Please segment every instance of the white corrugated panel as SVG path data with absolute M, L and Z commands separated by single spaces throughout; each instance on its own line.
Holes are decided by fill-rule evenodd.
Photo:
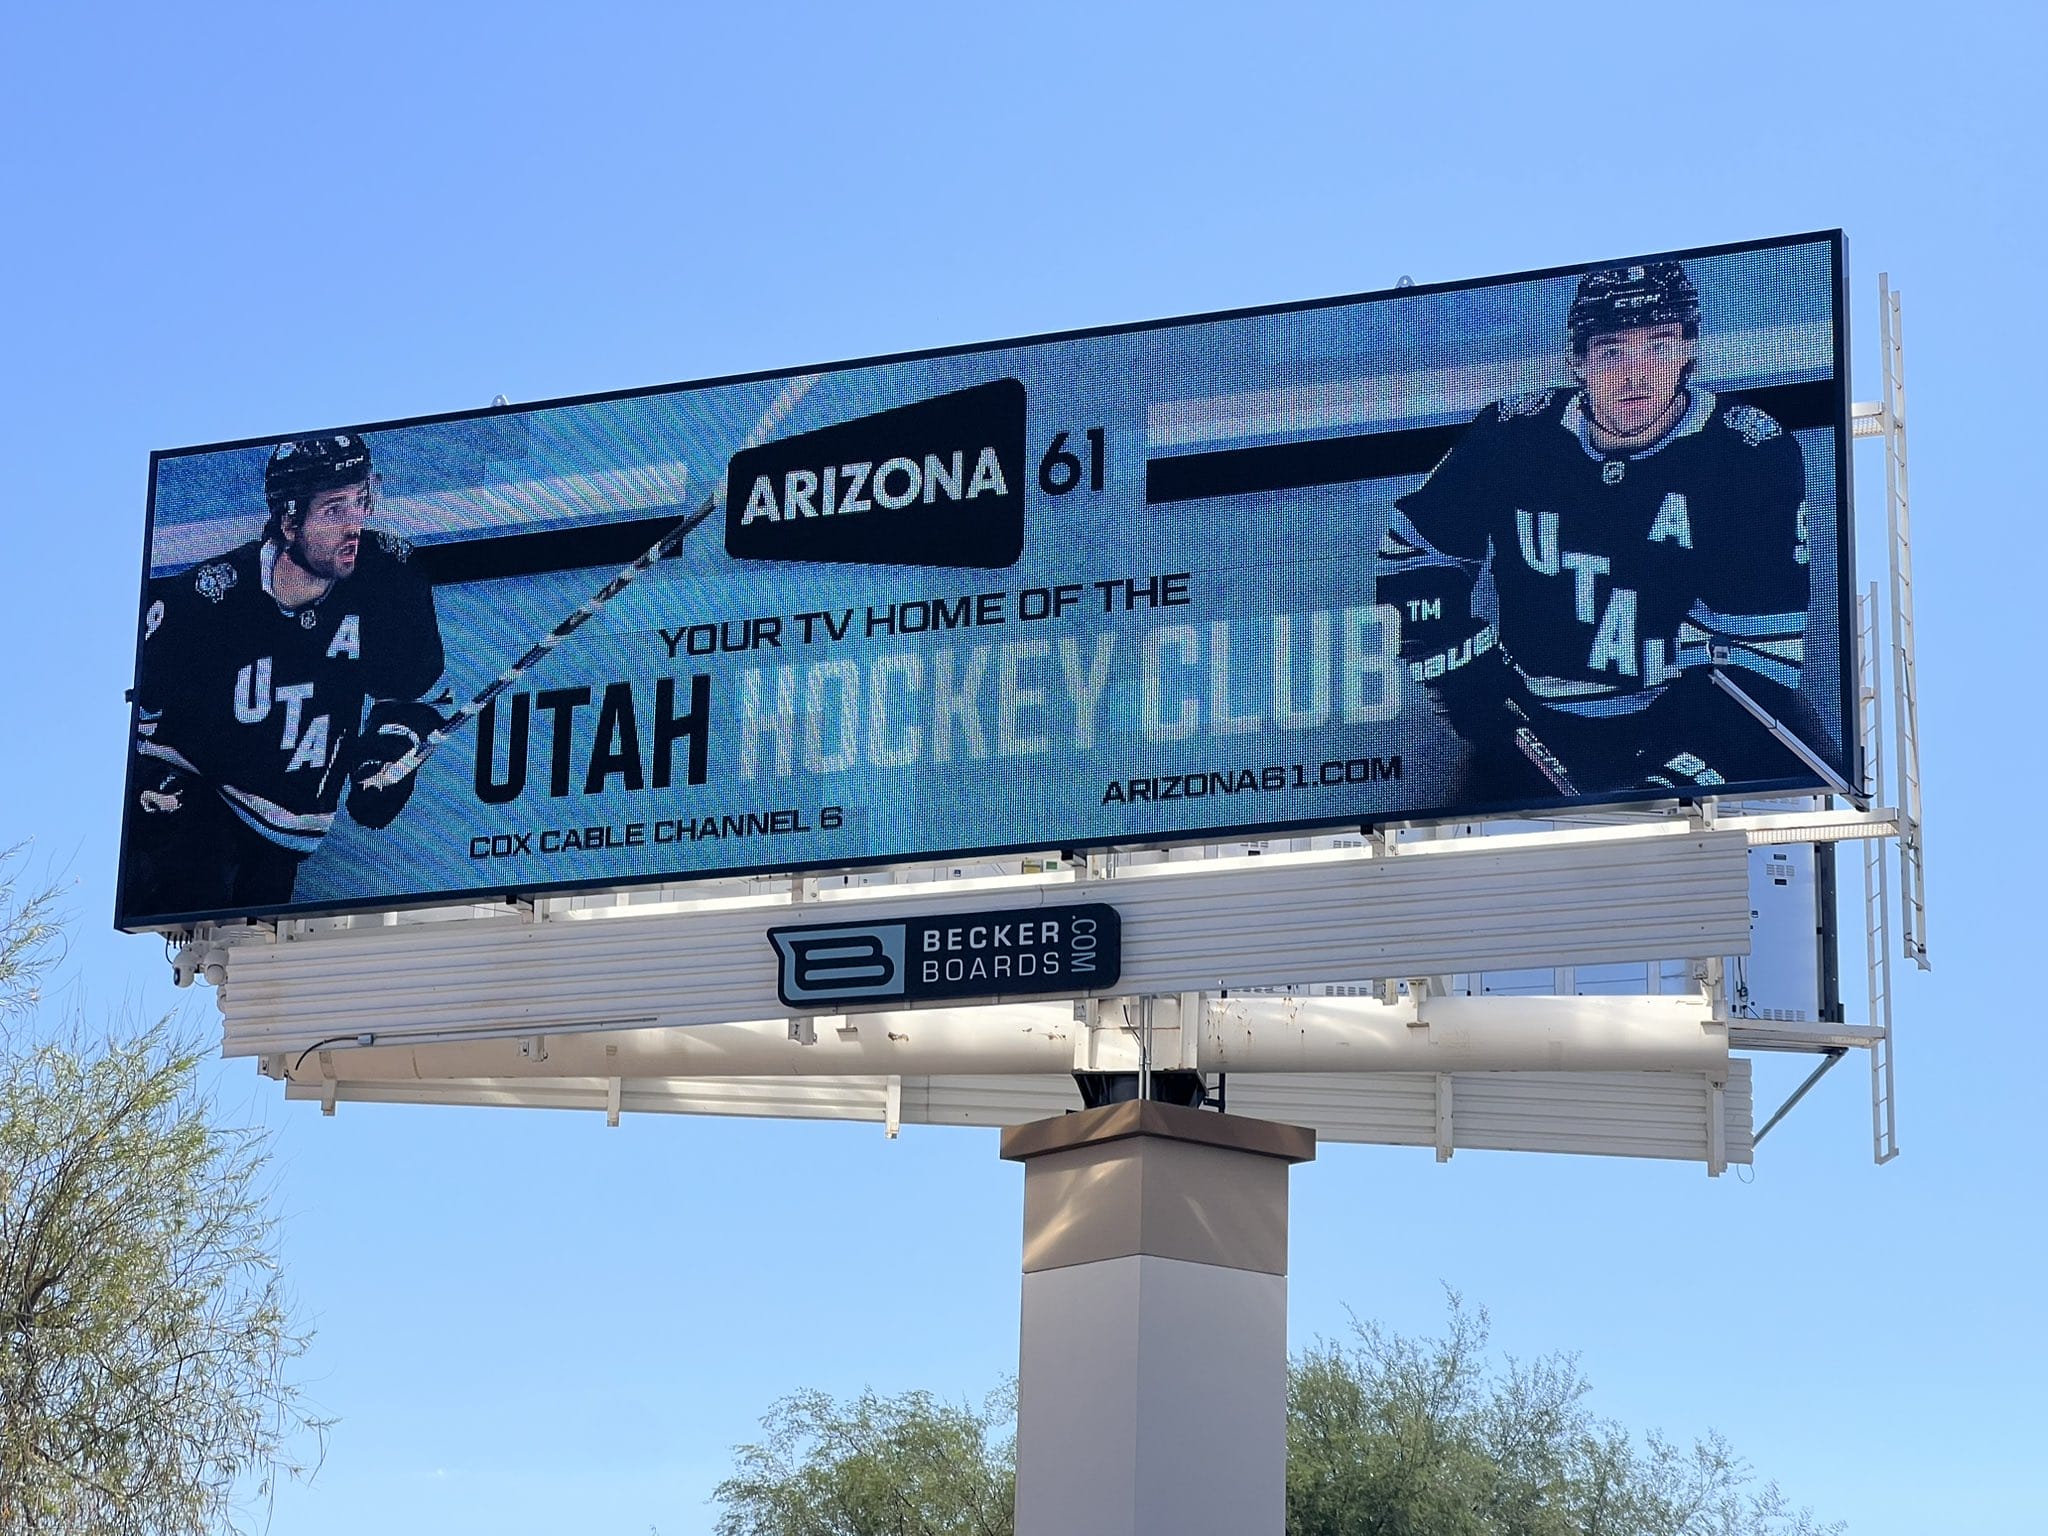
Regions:
M 1743 833 L 1679 827 L 1429 845 L 1390 857 L 1345 850 L 1264 858 L 1241 865 L 1168 864 L 1095 882 L 1037 881 L 979 893 L 853 891 L 829 901 L 662 914 L 618 912 L 540 922 L 501 918 L 342 930 L 234 945 L 221 997 L 228 1055 L 300 1048 L 318 1039 L 374 1034 L 379 1042 L 645 1025 L 693 1025 L 780 1017 L 766 928 L 793 922 L 853 922 L 938 913 L 1056 908 L 1085 901 L 1109 901 L 1124 917 L 1124 969 L 1116 994 L 1168 994 L 1378 976 L 1400 977 L 1748 952 L 1748 864 Z
M 1083 1107 L 1073 1077 L 932 1077 L 904 1079 L 902 1094 L 903 1118 L 907 1124 L 1005 1126 L 1048 1118 Z
M 1708 1078 L 1684 1073 L 1461 1073 L 1450 1076 L 1450 1145 L 1459 1149 L 1501 1149 L 1705 1161 L 1710 1157 Z M 1237 1075 L 1227 1079 L 1229 1112 L 1309 1126 L 1325 1141 L 1432 1147 L 1438 1138 L 1437 1078 L 1422 1074 Z M 623 1080 L 617 1102 L 623 1111 L 883 1121 L 889 1080 L 881 1077 L 778 1078 Z M 1000 1126 L 1029 1122 L 1081 1107 L 1071 1078 L 1045 1077 L 905 1077 L 900 1091 L 904 1124 Z M 611 1088 L 607 1079 L 510 1079 L 286 1085 L 290 1099 L 349 1102 L 605 1109 Z M 1731 1060 L 1722 1104 L 1725 1157 L 1732 1164 L 1752 1161 L 1752 1112 L 1749 1062 Z
M 1453 1117 L 1457 1147 L 1591 1153 L 1600 1155 L 1702 1159 L 1706 1154 L 1710 1101 L 1706 1079 L 1679 1074 L 1615 1073 L 1574 1075 L 1461 1073 L 1454 1080 Z M 1751 1118 L 1749 1063 L 1731 1059 L 1724 1108 L 1727 1157 L 1730 1162 L 1750 1162 Z
M 1228 1113 L 1309 1126 L 1324 1140 L 1430 1147 L 1436 1140 L 1436 1077 L 1424 1074 L 1317 1074 L 1233 1074 L 1222 1083 Z

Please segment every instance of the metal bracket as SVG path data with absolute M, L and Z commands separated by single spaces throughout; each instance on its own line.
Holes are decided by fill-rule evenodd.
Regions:
M 1719 1177 L 1727 1169 L 1726 1124 L 1726 1086 L 1724 1082 L 1709 1079 L 1707 1083 L 1707 1172 L 1709 1177 Z
M 815 1015 L 793 1015 L 788 1020 L 787 1037 L 791 1042 L 806 1046 L 814 1046 L 817 1042 Z M 810 901 L 814 893 L 811 880 L 802 873 L 791 877 L 789 883 L 789 900 L 792 907 L 801 908 Z
M 1730 1022 L 1726 984 L 1726 966 L 1722 957 L 1693 958 L 1688 969 L 1695 990 L 1711 1002 L 1713 1020 L 1724 1023 Z
M 1138 1043 L 1139 1047 L 1139 1099 L 1148 1101 L 1151 1096 L 1151 1079 L 1153 1068 L 1153 1043 L 1155 998 L 1148 995 L 1139 999 Z
M 1845 1048 L 1835 1047 L 1828 1050 L 1823 1061 L 1812 1071 L 1755 1133 L 1752 1139 L 1752 1146 L 1760 1145 L 1765 1137 L 1846 1054 Z
M 1712 681 L 1736 702 L 1806 766 L 1830 785 L 1834 792 L 1853 802 L 1863 800 L 1862 795 L 1797 736 L 1754 700 L 1717 665 L 1709 669 Z

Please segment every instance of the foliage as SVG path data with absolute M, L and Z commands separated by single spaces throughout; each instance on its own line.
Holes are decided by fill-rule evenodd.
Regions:
M 291 1321 L 274 1250 L 273 1225 L 262 1183 L 268 1149 L 261 1134 L 220 1125 L 196 1085 L 201 1052 L 162 1024 L 125 1039 L 90 1041 L 76 1025 L 29 1040 L 0 1035 L 0 1530 L 10 1532 L 175 1533 L 233 1529 L 250 1477 L 260 1489 L 287 1464 L 283 1448 L 303 1430 L 326 1427 L 305 1415 L 285 1369 L 306 1343 Z M 14 898 L 0 899 L 0 994 L 17 1012 L 32 1005 L 36 978 L 56 946 L 48 897 Z
M 1586 1408 L 1588 1387 L 1571 1355 L 1492 1362 L 1485 1311 L 1467 1309 L 1453 1293 L 1447 1330 L 1440 1338 L 1412 1339 L 1357 1321 L 1347 1343 L 1318 1342 L 1293 1362 L 1289 1377 L 1286 1529 L 1290 1536 L 1816 1536 L 1824 1530 L 1756 1476 L 1716 1435 L 1683 1449 L 1651 1433 L 1640 1442 Z M 738 1448 L 735 1473 L 718 1486 L 719 1536 L 1011 1536 L 1014 1477 L 1013 1394 L 980 1411 L 943 1406 L 922 1392 L 884 1399 L 868 1391 L 843 1406 L 822 1392 L 785 1397 L 763 1420 L 767 1440 Z
M 21 855 L 20 846 L 0 851 L 0 1045 L 8 1039 L 7 1023 L 41 1003 L 39 983 L 61 945 L 62 929 L 56 918 L 56 890 L 44 887 L 22 895 L 15 882 L 6 878 L 6 867 Z
M 1010 1536 L 1014 1493 L 1014 1395 L 1006 1389 L 993 1394 L 980 1408 L 942 1403 L 924 1391 L 883 1398 L 868 1390 L 843 1404 L 822 1391 L 799 1392 L 779 1400 L 762 1419 L 765 1440 L 736 1448 L 736 1470 L 713 1491 L 723 1508 L 716 1528 L 720 1536 Z
M 1762 1484 L 1717 1434 L 1683 1449 L 1650 1432 L 1640 1449 L 1621 1425 L 1594 1415 L 1584 1404 L 1589 1388 L 1572 1355 L 1553 1354 L 1531 1363 L 1487 1358 L 1487 1314 L 1466 1308 L 1453 1292 L 1447 1330 L 1438 1338 L 1410 1339 L 1355 1320 L 1349 1343 L 1318 1342 L 1296 1361 L 1289 1375 L 1287 1529 L 1291 1536 L 1810 1536 L 1823 1530 L 1807 1511 L 1791 1511 L 1774 1484 Z

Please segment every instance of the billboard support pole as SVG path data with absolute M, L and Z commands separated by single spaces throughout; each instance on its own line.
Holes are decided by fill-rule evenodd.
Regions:
M 1154 1536 L 1280 1536 L 1285 1517 L 1287 1192 L 1290 1166 L 1314 1158 L 1315 1134 L 1305 1128 L 1136 1099 L 1013 1127 L 1002 1133 L 1001 1157 L 1025 1165 L 1023 1263 L 1017 1439 L 1015 1536 Z

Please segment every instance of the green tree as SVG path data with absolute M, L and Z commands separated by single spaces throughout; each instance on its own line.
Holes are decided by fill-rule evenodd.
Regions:
M 717 1523 L 718 1536 L 1010 1536 L 1014 1495 L 1014 1398 L 1007 1390 L 994 1393 L 980 1408 L 946 1404 L 921 1391 L 883 1398 L 868 1390 L 843 1403 L 820 1391 L 799 1392 L 779 1400 L 762 1419 L 765 1440 L 736 1448 L 734 1473 L 717 1486 L 713 1497 L 724 1506 Z
M 307 1416 L 287 1369 L 306 1341 L 289 1316 L 263 1181 L 268 1147 L 260 1133 L 222 1125 L 197 1084 L 202 1051 L 162 1024 L 124 1038 L 93 1040 L 77 1023 L 29 1030 L 38 980 L 62 946 L 48 894 L 21 899 L 0 885 L 0 1531 L 176 1534 L 238 1528 L 250 1492 L 260 1497 L 305 1431 L 317 1442 L 325 1426 Z
M 1808 1511 L 1791 1509 L 1775 1485 L 1764 1482 L 1715 1434 L 1682 1449 L 1651 1431 L 1639 1447 L 1625 1428 L 1592 1413 L 1585 1401 L 1590 1389 L 1572 1355 L 1552 1354 L 1531 1363 L 1489 1358 L 1487 1315 L 1450 1294 L 1448 1327 L 1439 1337 L 1412 1339 L 1355 1319 L 1349 1342 L 1319 1341 L 1294 1362 L 1289 1375 L 1287 1527 L 1290 1536 L 1810 1536 L 1840 1528 L 1818 1526 Z
M 1316 1343 L 1293 1362 L 1289 1377 L 1286 1529 L 1290 1536 L 1816 1536 L 1825 1530 L 1756 1476 L 1716 1435 L 1682 1449 L 1651 1433 L 1638 1441 L 1585 1406 L 1589 1388 L 1571 1355 L 1551 1355 L 1531 1363 L 1490 1358 L 1486 1315 L 1451 1296 L 1447 1330 L 1436 1338 L 1408 1338 L 1356 1321 L 1348 1341 Z M 999 1396 L 981 1410 L 945 1406 L 922 1392 L 882 1398 L 868 1391 L 846 1404 L 812 1391 L 785 1398 L 763 1419 L 766 1441 L 737 1448 L 735 1473 L 716 1488 L 720 1536 L 1010 1536 L 1014 1474 L 1013 1396 Z

